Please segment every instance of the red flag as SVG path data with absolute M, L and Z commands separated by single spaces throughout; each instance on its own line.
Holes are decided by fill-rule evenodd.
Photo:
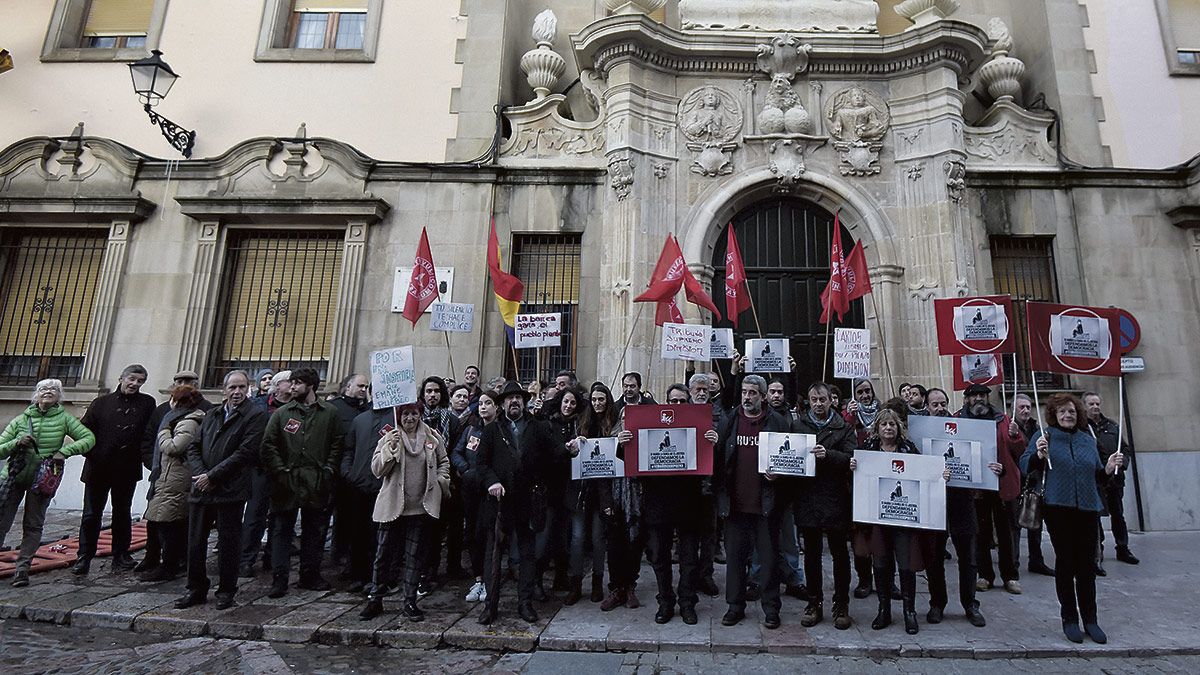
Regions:
M 938 340 L 938 354 L 943 355 L 954 355 L 1000 353 L 1012 353 L 1016 351 L 1015 328 L 1012 299 L 1008 294 L 957 298 L 942 298 L 934 300 L 935 316 Z
M 846 273 L 848 277 L 848 300 L 852 301 L 872 292 L 865 256 L 865 252 L 861 240 L 855 244 L 850 254 L 846 259 Z
M 833 238 L 830 255 L 830 280 L 821 295 L 821 301 L 823 309 L 820 319 L 820 323 L 829 323 L 832 313 L 836 313 L 839 320 L 849 311 L 848 278 L 846 271 L 846 261 L 842 245 L 839 218 L 836 212 L 833 227 Z
M 686 268 L 682 252 L 673 236 L 668 234 L 663 248 L 651 277 L 648 289 L 640 295 L 635 298 L 634 302 L 664 302 L 672 298 L 677 294 L 684 282 L 684 272 Z
M 1031 369 L 1035 371 L 1068 373 L 1116 377 L 1121 375 L 1119 344 L 1119 314 L 1117 309 L 1027 302 L 1027 316 Z
M 751 300 L 746 282 L 747 278 L 743 261 L 737 241 L 733 224 L 729 223 L 727 240 L 725 289 L 727 314 L 734 327 L 737 327 L 740 313 L 751 308 Z
M 996 386 L 1001 384 L 1005 381 L 1002 367 L 996 354 L 976 354 L 972 355 L 956 355 L 953 359 L 953 390 L 958 391 L 965 390 L 970 384 L 982 384 L 988 386 Z
M 655 325 L 660 327 L 666 323 L 684 323 L 683 317 L 674 297 L 668 300 L 657 303 L 655 321 Z
M 414 327 L 420 316 L 430 304 L 438 298 L 437 290 L 438 286 L 434 264 L 425 228 L 423 228 L 417 251 L 412 274 L 402 315 L 412 323 Z
M 719 322 L 721 319 L 721 315 L 712 299 L 704 289 L 688 268 L 684 267 L 684 283 L 685 295 L 688 301 L 696 305 L 707 309 L 712 312 Z

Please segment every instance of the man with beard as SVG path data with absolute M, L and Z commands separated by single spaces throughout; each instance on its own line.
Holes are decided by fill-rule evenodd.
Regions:
M 622 378 L 622 397 L 615 402 L 615 406 L 618 413 L 627 405 L 648 404 L 652 404 L 656 403 L 653 397 L 648 393 L 642 391 L 642 378 L 640 373 L 632 371 L 624 374 Z
M 869 431 L 881 407 L 870 379 L 854 380 L 852 392 L 853 398 L 847 403 L 843 418 L 855 432 L 856 447 L 863 447 L 869 435 Z M 854 597 L 860 599 L 868 597 L 873 590 L 873 569 L 870 556 L 854 555 L 854 564 L 858 582 L 853 592 Z M 905 383 L 901 385 L 901 392 L 905 391 L 911 386 Z
M 447 578 L 460 578 L 464 574 L 461 562 L 463 547 L 463 509 L 458 476 L 452 471 L 451 480 L 451 490 L 443 494 L 440 517 L 434 526 L 427 550 L 429 560 L 419 588 L 419 595 L 424 597 L 430 590 L 430 582 L 436 578 L 441 555 L 443 535 L 446 539 L 447 563 Z M 421 421 L 438 433 L 448 448 L 452 448 L 457 444 L 463 424 L 450 408 L 448 387 L 441 377 L 429 376 L 422 381 L 420 391 L 422 403 Z
M 927 575 L 930 591 L 930 608 L 926 616 L 928 624 L 936 624 L 942 621 L 948 600 L 945 566 L 945 557 L 940 553 L 945 550 L 947 538 L 953 543 L 958 560 L 960 600 L 969 623 L 977 627 L 983 627 L 986 623 L 976 599 L 976 570 L 975 559 L 977 530 L 974 491 L 966 488 L 947 486 L 946 497 L 947 531 L 936 532 L 934 549 L 937 553 L 931 557 L 927 564 Z M 950 417 L 948 396 L 941 388 L 929 389 L 926 398 L 929 415 L 936 417 Z M 1003 467 L 998 464 L 992 464 L 992 471 Z
M 909 385 L 908 391 L 905 399 L 907 406 L 907 415 L 914 415 L 921 416 L 930 414 L 927 408 L 927 390 L 923 385 L 913 383 Z
M 1141 561 L 1130 552 L 1128 541 L 1128 531 L 1123 512 L 1124 479 L 1124 468 L 1120 468 L 1099 485 L 1101 498 L 1110 517 L 1113 537 L 1116 543 L 1116 556 L 1119 561 L 1135 565 Z M 1086 392 L 1083 397 L 1086 413 L 1087 428 L 1095 438 L 1099 452 L 1101 464 L 1106 464 L 1110 456 L 1118 451 L 1118 444 L 1119 431 L 1117 423 L 1102 414 L 1103 398 L 1095 392 Z M 1096 566 L 1097 575 L 1105 576 L 1102 565 L 1104 537 L 1102 527 L 1099 535 Z M 1122 454 L 1128 454 L 1128 444 L 1122 442 L 1120 450 Z
M 989 402 L 990 388 L 980 384 L 972 384 L 965 391 L 965 404 L 956 417 L 994 421 L 997 431 L 997 461 L 988 465 L 1000 478 L 999 492 L 983 491 L 976 503 L 978 528 L 976 551 L 979 578 L 976 585 L 977 590 L 985 591 L 993 586 L 996 574 L 992 565 L 989 539 L 994 534 L 998 550 L 998 565 L 1005 590 L 1013 594 L 1022 593 L 1015 554 L 1017 530 L 1016 521 L 1016 500 L 1020 492 L 1020 474 L 1018 460 L 1025 450 L 1026 438 L 1018 432 L 1015 436 L 1012 421 L 1003 411 L 997 411 Z
M 791 508 L 785 508 L 781 511 L 779 555 L 775 561 L 779 567 L 778 574 L 784 585 L 786 595 L 803 599 L 807 597 L 804 587 L 805 576 L 800 566 L 800 556 L 795 519 Z M 768 384 L 767 402 L 771 409 L 778 413 L 793 425 L 800 415 L 789 404 L 787 396 L 788 387 L 783 378 L 776 375 Z M 754 580 L 758 578 L 761 572 L 761 565 L 756 555 L 751 566 L 751 597 L 760 591 Z M 793 379 L 793 375 L 788 373 L 789 380 Z M 792 358 L 793 369 L 796 364 Z
M 503 416 L 485 427 L 478 448 L 478 469 L 488 497 L 481 506 L 481 526 L 489 532 L 486 569 L 490 571 L 502 563 L 496 553 L 504 549 L 492 541 L 495 521 L 500 518 L 499 528 L 506 540 L 515 539 L 519 558 L 518 615 L 531 624 L 539 619 L 533 603 L 537 564 L 535 546 L 536 533 L 544 526 L 546 474 L 554 458 L 555 439 L 546 423 L 535 418 L 525 410 L 531 394 L 515 382 L 509 380 L 499 394 Z M 479 624 L 490 625 L 496 618 L 501 588 L 488 588 L 488 601 L 478 620 Z

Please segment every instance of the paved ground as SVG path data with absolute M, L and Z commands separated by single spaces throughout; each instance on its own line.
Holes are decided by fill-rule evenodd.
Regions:
M 744 623 L 730 629 L 719 624 L 725 603 L 703 597 L 698 626 L 685 626 L 678 618 L 663 626 L 654 623 L 653 576 L 644 567 L 640 592 L 644 607 L 603 613 L 590 601 L 567 608 L 554 601 L 538 606 L 543 620 L 531 626 L 516 618 L 512 583 L 507 584 L 501 605 L 502 620 L 487 629 L 475 623 L 478 609 L 462 601 L 468 582 L 450 582 L 421 601 L 427 620 L 417 624 L 398 618 L 396 603 L 389 601 L 384 615 L 367 623 L 357 620 L 362 598 L 339 590 L 324 593 L 294 590 L 282 600 L 267 599 L 268 575 L 243 583 L 234 609 L 218 613 L 212 605 L 177 611 L 170 605 L 183 591 L 183 580 L 143 585 L 132 574 L 110 572 L 107 560 L 93 566 L 92 575 L 81 579 L 64 570 L 35 575 L 31 586 L 22 590 L 0 585 L 0 618 L 69 625 L 71 633 L 109 628 L 153 645 L 145 649 L 186 652 L 191 657 L 252 659 L 267 653 L 259 641 L 269 641 L 276 656 L 301 653 L 279 643 L 342 646 L 376 645 L 406 649 L 437 649 L 436 654 L 469 654 L 483 668 L 496 654 L 451 651 L 455 649 L 538 653 L 532 661 L 513 656 L 494 665 L 516 664 L 533 672 L 553 659 L 549 652 L 644 652 L 655 655 L 631 665 L 663 670 L 703 670 L 729 667 L 734 654 L 810 655 L 845 658 L 850 669 L 896 658 L 981 659 L 1147 657 L 1200 655 L 1200 615 L 1197 611 L 1195 551 L 1200 550 L 1200 533 L 1135 534 L 1131 545 L 1144 562 L 1136 567 L 1109 561 L 1109 576 L 1099 580 L 1101 622 L 1110 635 L 1109 645 L 1071 645 L 1061 634 L 1052 578 L 1023 575 L 1024 595 L 1017 596 L 993 589 L 980 596 L 988 627 L 972 628 L 953 606 L 940 626 L 923 625 L 927 599 L 924 580 L 918 582 L 922 628 L 918 636 L 907 636 L 900 625 L 874 632 L 868 625 L 875 612 L 875 599 L 851 601 L 853 628 L 837 632 L 828 621 L 809 630 L 799 626 L 801 602 L 785 597 L 782 629 L 770 631 L 761 628 L 761 613 L 753 607 Z M 55 511 L 48 533 L 72 533 L 79 514 Z M 596 655 L 578 662 L 629 666 L 631 655 Z M 23 635 L 30 624 L 9 622 L 5 630 Z M 752 658 L 736 668 L 759 670 Z M 163 634 L 185 639 L 164 642 Z M 188 643 L 185 638 L 210 638 Z

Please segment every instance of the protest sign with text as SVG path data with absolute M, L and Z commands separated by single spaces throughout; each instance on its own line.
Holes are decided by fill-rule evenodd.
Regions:
M 870 343 L 870 331 L 866 329 L 836 328 L 834 334 L 834 378 L 859 379 L 865 379 L 870 377 L 870 362 L 871 358 Z
M 661 358 L 671 360 L 709 361 L 712 329 L 710 326 L 690 324 L 666 323 L 662 327 Z
M 857 466 L 853 473 L 853 522 L 935 530 L 944 530 L 946 525 L 946 484 L 942 476 L 945 466 L 943 458 L 919 455 L 858 450 L 853 453 Z
M 811 452 L 816 442 L 816 436 L 811 434 L 798 434 L 774 432 L 760 432 L 758 436 L 758 471 L 765 474 L 769 471 L 774 474 L 812 477 L 816 476 L 816 459 Z
M 713 328 L 710 341 L 710 359 L 728 359 L 732 358 L 734 350 L 734 340 L 733 329 L 727 328 Z
M 712 429 L 712 407 L 706 404 L 667 405 L 642 404 L 626 406 L 623 410 L 625 417 L 625 428 L 633 434 L 633 440 L 625 447 L 626 475 L 712 475 L 713 449 L 711 442 L 704 438 L 705 432 Z
M 430 324 L 430 328 L 435 331 L 454 332 L 469 332 L 473 331 L 474 315 L 474 305 L 469 303 L 452 303 L 434 302 L 432 306 L 432 312 Z
M 1012 353 L 1017 349 L 1014 332 L 1012 298 L 1006 295 L 935 299 L 934 304 L 938 343 L 939 355 L 983 354 L 988 353 Z
M 1027 313 L 1031 366 L 1034 371 L 1069 373 L 1120 377 L 1120 356 L 1116 336 L 1119 330 L 1119 309 L 1027 302 Z
M 917 416 L 909 416 L 909 437 L 923 455 L 942 457 L 951 472 L 950 486 L 994 491 L 999 489 L 999 478 L 987 465 L 997 461 L 997 432 L 996 423 L 990 420 Z
M 373 408 L 377 410 L 401 405 L 417 401 L 417 383 L 411 345 L 371 352 L 369 356 Z
M 555 313 L 553 314 L 517 314 L 515 318 L 515 347 L 519 349 L 524 348 L 551 347 L 561 345 L 561 314 Z
M 771 338 L 767 339 L 746 339 L 746 351 L 743 355 L 747 358 L 746 372 L 753 373 L 783 373 L 791 371 L 788 361 L 790 354 L 789 340 L 783 338 Z
M 959 355 L 953 356 L 953 390 L 962 391 L 972 384 L 980 384 L 991 387 L 1003 384 L 1005 380 L 1002 366 L 1000 362 L 1000 356 L 995 354 L 978 354 L 974 355 Z
M 585 439 L 579 443 L 579 452 L 571 461 L 571 480 L 580 480 L 621 477 L 625 476 L 624 462 L 617 457 L 617 441 L 615 437 L 605 437 L 603 438 Z

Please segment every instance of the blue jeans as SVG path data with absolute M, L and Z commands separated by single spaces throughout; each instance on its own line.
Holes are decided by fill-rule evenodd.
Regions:
M 603 520 L 598 510 L 590 507 L 571 512 L 571 522 L 568 569 L 570 578 L 581 579 L 585 572 L 585 553 L 590 545 L 592 575 L 603 574 L 606 546 Z
M 779 548 L 777 560 L 778 569 L 777 573 L 780 580 L 787 586 L 799 586 L 804 584 L 804 576 L 801 565 L 795 523 L 794 513 L 790 508 L 785 510 L 780 519 L 780 525 Z M 756 549 L 751 558 L 749 577 L 755 584 L 761 584 L 760 572 L 761 568 Z

